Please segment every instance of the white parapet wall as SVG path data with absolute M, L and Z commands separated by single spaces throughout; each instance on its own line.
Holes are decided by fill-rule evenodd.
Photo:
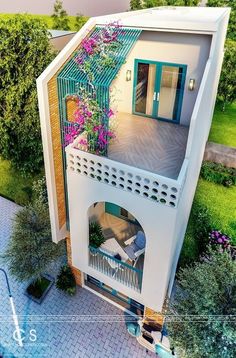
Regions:
M 72 262 L 75 267 L 134 299 L 156 310 L 161 310 L 165 298 L 168 282 L 168 276 L 170 268 L 172 247 L 175 246 L 174 233 L 178 202 L 187 171 L 187 162 L 184 163 L 178 180 L 174 180 L 119 163 L 104 157 L 100 157 L 74 148 L 72 144 L 66 147 L 68 165 L 67 170 L 68 198 L 70 219 L 70 233 L 72 249 Z M 142 289 L 140 293 L 118 282 L 113 278 L 109 277 L 89 266 L 89 241 L 88 237 L 89 217 L 89 208 L 96 202 L 110 202 L 125 208 L 138 220 L 144 231 L 147 239 L 143 272 Z M 156 201 L 142 194 L 147 192 L 157 197 Z M 161 190 L 160 195 L 152 189 Z M 170 199 L 175 205 L 169 205 Z M 161 202 L 161 198 L 165 198 L 165 202 Z M 127 189 L 128 185 L 132 190 Z M 118 187 L 122 183 L 123 187 Z M 143 187 L 148 185 L 148 189 Z M 175 199 L 170 196 L 174 195 Z M 165 192 L 164 196 L 161 192 Z

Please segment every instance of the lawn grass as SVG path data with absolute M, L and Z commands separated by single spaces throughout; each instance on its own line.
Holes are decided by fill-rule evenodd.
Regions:
M 48 29 L 52 29 L 53 27 L 53 21 L 50 15 L 42 15 L 26 14 L 29 16 L 33 18 L 35 18 L 40 19 L 46 23 Z M 74 16 L 68 16 L 70 29 L 68 30 L 73 31 L 78 31 L 78 29 L 76 29 L 75 22 L 76 17 Z M 14 14 L 0 14 L 0 19 L 8 19 L 16 15 Z M 83 17 L 85 22 L 86 22 L 87 17 Z
M 212 229 L 217 229 L 228 235 L 232 238 L 232 243 L 236 246 L 236 186 L 232 186 L 228 188 L 221 185 L 210 182 L 203 179 L 199 179 L 194 201 L 207 207 L 212 220 L 211 221 Z M 195 236 L 196 228 L 196 224 L 190 217 L 179 261 L 179 267 L 182 267 L 199 259 L 199 238 Z
M 14 201 L 18 204 L 23 205 L 27 204 L 30 200 L 32 195 L 32 187 L 33 181 L 37 179 L 40 175 L 28 175 L 27 177 L 23 177 L 17 170 L 11 168 L 9 161 L 3 160 L 0 157 L 0 195 L 10 199 Z
M 209 141 L 233 147 L 236 147 L 236 103 L 232 103 L 234 104 L 228 105 L 226 107 L 225 112 L 222 112 L 221 107 L 223 107 L 218 104 L 216 106 L 214 114 L 210 133 L 209 137 Z
M 232 186 L 228 188 L 221 185 L 210 182 L 200 178 L 196 191 L 195 198 L 197 201 L 206 205 L 212 215 L 215 226 L 223 232 L 230 236 L 236 245 L 236 186 Z

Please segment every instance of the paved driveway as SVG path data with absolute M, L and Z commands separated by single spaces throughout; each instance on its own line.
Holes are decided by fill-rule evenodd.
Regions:
M 128 334 L 125 327 L 123 312 L 115 307 L 86 290 L 82 288 L 78 288 L 77 293 L 74 297 L 69 297 L 57 291 L 55 285 L 48 294 L 44 302 L 40 305 L 28 299 L 24 294 L 25 284 L 20 284 L 10 277 L 10 282 L 16 306 L 16 309 L 20 319 L 20 325 L 24 332 L 24 347 L 20 348 L 12 336 L 14 329 L 11 319 L 11 313 L 5 287 L 5 282 L 2 274 L 0 277 L 0 356 L 9 357 L 39 357 L 62 358 L 86 357 L 90 358 L 97 357 L 108 358 L 129 357 L 156 357 L 152 352 L 147 352 L 139 345 L 137 341 Z M 13 203 L 0 197 L 0 253 L 2 254 L 5 250 L 10 236 L 14 214 L 18 211 L 20 207 Z M 58 268 L 55 264 L 54 271 L 54 276 Z M 4 266 L 0 258 L 0 268 Z

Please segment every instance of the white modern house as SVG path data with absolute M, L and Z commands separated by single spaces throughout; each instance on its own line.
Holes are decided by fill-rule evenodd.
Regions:
M 226 8 L 177 7 L 168 8 L 164 7 L 92 18 L 84 26 L 65 47 L 37 80 L 45 165 L 53 242 L 67 239 L 68 257 L 79 284 L 127 309 L 136 307 L 139 312 L 161 312 L 166 298 L 170 295 L 194 195 L 211 122 L 224 52 L 224 44 L 230 10 Z M 106 141 L 104 152 L 92 149 L 91 140 L 96 132 L 101 136 L 98 126 L 89 133 L 84 124 L 85 120 L 93 122 L 95 114 L 100 113 L 102 129 L 114 130 L 116 137 Z M 96 248 L 90 243 L 89 223 L 100 223 L 106 241 Z M 110 112 L 110 108 L 115 109 L 115 116 Z M 84 65 L 87 60 L 91 67 Z M 68 136 L 74 139 L 67 142 Z M 122 25 L 117 27 L 116 20 Z

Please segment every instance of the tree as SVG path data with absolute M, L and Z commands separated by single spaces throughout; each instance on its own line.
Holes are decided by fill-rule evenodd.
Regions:
M 40 280 L 50 264 L 63 253 L 63 244 L 56 244 L 52 242 L 51 235 L 49 215 L 47 206 L 38 200 L 36 203 L 23 208 L 17 213 L 15 217 L 13 231 L 9 245 L 3 257 L 9 266 L 10 273 L 16 277 L 20 281 L 24 281 L 32 279 L 33 281 Z
M 53 20 L 53 29 L 68 30 L 70 30 L 69 20 L 67 12 L 63 9 L 63 2 L 60 0 L 56 0 L 55 4 L 54 5 L 54 11 L 52 16 L 51 16 Z
M 55 55 L 52 50 L 49 40 L 46 25 L 41 21 L 30 17 L 26 15 L 16 15 L 11 18 L 0 20 L 0 128 L 0 155 L 6 159 L 11 160 L 12 164 L 23 172 L 32 172 L 40 170 L 43 162 L 40 126 L 37 100 L 36 79 L 53 59 Z
M 200 0 L 144 0 L 143 2 L 143 6 L 144 8 L 148 8 L 160 6 L 196 6 L 199 4 Z
M 131 0 L 130 3 L 130 10 L 137 10 L 142 9 L 142 3 L 141 5 L 142 1 L 140 0 Z
M 75 23 L 75 28 L 78 32 L 82 27 L 87 21 L 87 17 L 86 17 L 79 13 L 76 14 Z
M 227 40 L 225 44 L 225 50 L 224 59 L 222 67 L 221 75 L 219 83 L 218 92 L 218 96 L 220 100 L 221 98 L 223 102 L 223 106 L 222 108 L 224 112 L 225 108 L 225 105 L 234 102 L 236 99 L 236 70 L 235 72 L 236 64 L 236 41 L 231 40 Z
M 230 7 L 231 9 L 230 17 L 228 26 L 227 37 L 228 38 L 236 41 L 236 1 L 234 0 L 208 0 L 207 2 L 207 6 L 212 7 Z
M 214 358 L 232 358 L 236 356 L 236 338 L 235 323 L 233 318 L 236 313 L 236 262 L 227 251 L 221 252 L 213 250 L 209 248 L 209 252 L 204 261 L 196 263 L 192 266 L 187 267 L 181 270 L 178 276 L 178 281 L 177 290 L 173 301 L 169 306 L 169 314 L 172 318 L 167 325 L 171 340 L 177 351 L 181 351 L 180 357 L 193 358 L 205 357 Z

